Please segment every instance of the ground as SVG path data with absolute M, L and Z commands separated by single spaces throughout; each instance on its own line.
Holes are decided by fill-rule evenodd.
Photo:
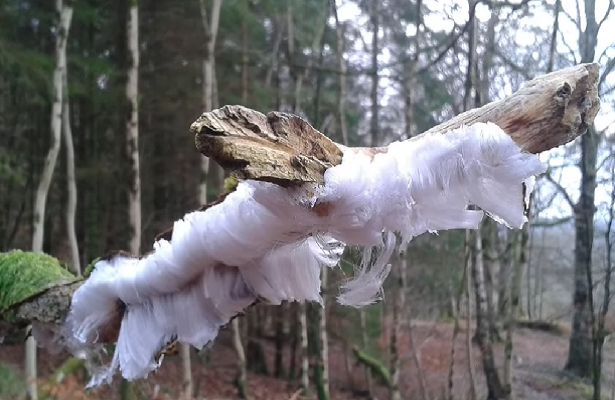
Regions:
M 591 391 L 587 385 L 566 376 L 562 371 L 567 352 L 568 332 L 554 333 L 519 328 L 514 335 L 515 353 L 515 385 L 517 398 L 528 400 L 585 400 L 590 398 Z M 417 347 L 419 351 L 429 399 L 442 399 L 446 392 L 450 359 L 453 324 L 441 323 L 413 322 L 412 327 Z M 215 400 L 238 398 L 232 383 L 235 375 L 235 356 L 231 344 L 229 332 L 223 331 L 215 344 L 208 353 L 208 360 L 193 361 L 194 378 L 197 386 L 197 398 Z M 365 386 L 364 370 L 352 360 L 346 362 L 342 345 L 333 341 L 330 346 L 331 399 L 360 398 Z M 179 357 L 172 356 L 166 358 L 160 370 L 137 384 L 145 399 L 177 399 L 181 389 L 181 370 Z M 251 399 L 285 400 L 293 398 L 299 400 L 314 397 L 297 395 L 297 383 L 289 383 L 285 380 L 249 374 L 249 391 Z M 107 399 L 119 399 L 117 380 L 111 385 L 86 393 L 82 390 L 84 383 L 80 376 L 66 378 L 54 391 L 55 398 L 64 400 Z M 463 328 L 456 341 L 453 389 L 456 399 L 465 399 L 470 390 L 465 330 Z M 399 344 L 403 362 L 402 387 L 405 399 L 421 399 L 417 376 L 417 370 L 412 358 L 409 336 L 404 336 Z M 15 372 L 23 369 L 23 346 L 0 346 L 0 364 L 11 366 Z M 68 358 L 66 354 L 52 355 L 42 349 L 39 354 L 39 369 L 45 380 Z M 474 345 L 471 358 L 474 368 L 479 398 L 484 398 L 484 386 L 478 350 Z M 613 363 L 607 354 L 604 374 L 613 376 Z M 270 371 L 273 363 L 273 343 L 266 343 Z M 377 387 L 375 395 L 376 399 L 385 399 L 389 396 L 385 388 Z M 605 398 L 610 398 L 612 386 L 608 379 L 604 386 Z M 501 366 L 501 348 L 496 346 L 498 362 Z M 384 337 L 380 344 L 384 349 L 387 344 Z M 4 383 L 0 373 L 0 387 Z M 286 363 L 289 352 L 285 354 Z

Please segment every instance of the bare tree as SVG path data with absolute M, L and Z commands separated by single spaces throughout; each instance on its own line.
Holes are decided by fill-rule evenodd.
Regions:
M 347 69 L 346 65 L 346 61 L 344 57 L 344 34 L 345 34 L 343 25 L 339 20 L 337 11 L 338 7 L 336 0 L 331 1 L 332 10 L 336 25 L 336 31 L 337 61 L 339 70 L 338 79 L 337 104 L 338 125 L 341 135 L 343 144 L 347 146 L 349 145 L 348 135 L 345 111 L 346 93 L 346 73 Z
M 211 14 L 208 19 L 208 12 L 205 0 L 199 0 L 202 25 L 205 33 L 205 54 L 202 63 L 202 102 L 203 112 L 213 110 L 214 92 L 214 80 L 215 50 L 219 23 L 219 19 L 222 0 L 213 0 Z M 207 204 L 207 179 L 209 172 L 210 163 L 208 157 L 203 157 L 201 165 L 201 180 L 199 188 L 199 200 L 201 204 Z
M 62 109 L 64 92 L 63 87 L 64 77 L 66 73 L 67 61 L 66 51 L 73 10 L 70 4 L 64 4 L 62 0 L 56 0 L 55 5 L 57 24 L 57 33 L 55 43 L 55 51 L 56 63 L 53 76 L 53 101 L 51 115 L 51 146 L 48 152 L 37 190 L 34 211 L 34 220 L 32 246 L 32 252 L 42 252 L 45 221 L 45 213 L 47 198 L 61 145 L 62 121 Z M 27 383 L 27 397 L 32 400 L 38 399 L 37 378 L 37 359 L 36 342 L 31 335 L 26 342 L 25 356 L 26 362 L 25 368 Z
M 130 162 L 130 181 L 128 205 L 129 217 L 129 222 L 131 230 L 130 245 L 130 252 L 136 255 L 140 254 L 142 218 L 141 203 L 141 188 L 139 142 L 139 88 L 138 84 L 140 51 L 139 50 L 139 11 L 138 0 L 130 0 L 129 5 L 127 27 L 127 45 L 129 56 L 129 62 L 126 85 L 126 97 L 129 110 L 128 118 L 126 122 L 126 149 L 128 158 Z M 120 386 L 120 395 L 123 400 L 133 399 L 135 396 L 133 383 L 122 379 Z
M 126 96 L 130 110 L 128 119 L 126 123 L 126 149 L 131 165 L 131 185 L 129 189 L 129 221 L 131 230 L 130 247 L 132 254 L 138 255 L 140 251 L 141 237 L 141 192 L 140 171 L 139 148 L 139 132 L 138 128 L 139 120 L 138 87 L 139 59 L 139 21 L 138 16 L 139 10 L 137 0 L 131 0 L 129 11 L 127 44 L 130 57 L 130 62 L 128 70 L 126 86 Z
M 62 111 L 62 125 L 64 141 L 66 151 L 67 185 L 68 202 L 66 212 L 66 220 L 67 232 L 71 254 L 71 268 L 76 275 L 81 275 L 81 270 L 78 243 L 75 228 L 75 222 L 77 202 L 77 189 L 75 175 L 75 170 L 74 149 L 71 125 L 70 122 L 70 106 L 68 94 L 68 85 L 67 81 L 68 71 L 63 76 L 63 89 L 64 95 Z
M 371 58 L 371 91 L 370 95 L 371 107 L 370 132 L 371 140 L 370 146 L 376 146 L 378 141 L 379 129 L 379 69 L 378 58 L 380 50 L 379 44 L 380 24 L 380 17 L 379 10 L 380 2 L 376 1 L 372 1 L 370 4 L 370 21 L 372 29 Z
M 587 133 L 581 138 L 581 161 L 579 166 L 581 171 L 581 180 L 580 195 L 577 203 L 573 206 L 575 226 L 574 292 L 573 297 L 573 307 L 574 311 L 568 356 L 565 369 L 583 377 L 590 377 L 592 373 L 592 359 L 597 358 L 592 356 L 592 338 L 595 334 L 592 322 L 594 315 L 592 265 L 592 254 L 594 233 L 595 195 L 596 183 L 597 155 L 600 138 L 594 126 L 590 126 Z M 583 31 L 579 26 L 579 48 L 581 55 L 581 63 L 594 62 L 597 43 L 598 34 L 604 18 L 600 23 L 596 20 L 595 0 L 584 0 L 586 25 Z

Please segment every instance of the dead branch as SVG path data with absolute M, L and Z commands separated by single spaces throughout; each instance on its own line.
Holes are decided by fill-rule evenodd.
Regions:
M 331 166 L 341 163 L 341 150 L 361 152 L 371 155 L 387 151 L 387 147 L 369 148 L 348 148 L 332 142 L 302 119 L 293 115 L 273 112 L 266 116 L 256 111 L 239 106 L 226 106 L 221 109 L 205 113 L 190 127 L 196 135 L 196 146 L 202 154 L 215 160 L 226 169 L 237 174 L 241 178 L 264 180 L 282 184 L 305 182 L 322 182 L 324 171 Z M 528 152 L 536 154 L 568 143 L 586 132 L 593 121 L 600 107 L 598 95 L 599 65 L 594 63 L 575 66 L 538 77 L 528 82 L 518 91 L 509 97 L 466 112 L 427 131 L 423 135 L 443 134 L 461 126 L 481 122 L 493 122 L 509 134 L 516 144 Z M 421 135 L 407 140 L 418 140 Z

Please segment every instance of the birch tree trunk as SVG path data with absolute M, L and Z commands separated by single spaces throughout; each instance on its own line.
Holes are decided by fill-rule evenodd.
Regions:
M 307 314 L 307 307 L 304 301 L 299 306 L 299 320 L 301 340 L 301 387 L 306 395 L 309 391 L 309 371 L 308 348 Z
M 205 39 L 205 52 L 202 63 L 202 112 L 209 111 L 214 108 L 215 54 L 215 48 L 219 22 L 219 18 L 222 0 L 213 0 L 211 14 L 209 17 L 205 0 L 199 0 L 200 13 Z M 180 343 L 180 354 L 182 369 L 182 377 L 184 390 L 183 397 L 190 400 L 193 397 L 195 389 L 191 368 L 191 349 L 189 344 Z M 210 165 L 210 160 L 206 157 L 202 157 L 201 162 L 201 174 L 198 191 L 199 204 L 207 204 L 208 180 Z M 237 376 L 239 388 L 240 379 L 243 375 L 239 374 Z M 235 322 L 233 322 L 233 333 L 235 336 Z M 245 355 L 243 359 L 245 364 Z
M 472 279 L 476 262 L 476 256 L 473 244 L 473 232 L 466 229 L 464 240 L 465 282 L 465 297 L 467 305 L 466 325 L 465 334 L 467 367 L 468 371 L 470 388 L 470 400 L 477 400 L 476 382 L 474 364 L 473 348 L 471 331 L 472 321 L 472 309 L 471 304 L 472 294 Z M 449 379 L 449 394 L 453 396 L 452 385 L 452 381 L 453 377 L 451 368 Z M 478 315 L 477 317 L 477 333 L 478 331 Z M 451 359 L 452 364 L 455 359 Z
M 199 0 L 202 24 L 205 34 L 205 55 L 202 64 L 202 98 L 203 112 L 213 110 L 213 105 L 215 52 L 215 50 L 222 0 L 213 0 L 211 15 L 209 19 L 205 0 Z M 209 158 L 203 156 L 201 164 L 201 179 L 199 187 L 199 201 L 202 205 L 207 203 L 207 180 L 209 173 Z
M 371 1 L 371 9 L 370 20 L 372 27 L 371 72 L 371 91 L 370 95 L 371 103 L 371 115 L 370 126 L 371 146 L 377 146 L 379 126 L 379 83 L 378 66 L 379 44 L 380 23 L 379 8 L 380 1 Z
M 338 128 L 341 134 L 342 142 L 345 146 L 349 146 L 349 141 L 348 134 L 345 111 L 346 93 L 346 71 L 347 73 L 346 61 L 344 57 L 344 28 L 339 19 L 337 11 L 338 6 L 336 0 L 332 0 L 332 10 L 336 25 L 336 42 L 337 60 L 339 72 L 338 77 L 337 107 L 338 123 Z
M 139 144 L 139 108 L 138 99 L 139 49 L 139 13 L 138 0 L 131 0 L 129 4 L 127 27 L 127 46 L 129 57 L 129 65 L 127 73 L 126 90 L 126 97 L 129 110 L 128 119 L 126 123 L 126 150 L 131 165 L 129 195 L 129 222 L 131 230 L 130 245 L 130 252 L 135 255 L 140 255 L 141 235 L 141 190 Z M 120 395 L 123 400 L 134 399 L 135 395 L 133 383 L 122 379 L 120 385 Z
M 248 398 L 247 379 L 246 358 L 241 338 L 241 331 L 238 318 L 234 318 L 232 322 L 233 341 L 233 345 L 237 355 L 237 368 L 236 385 L 238 392 L 238 396 L 243 399 Z M 190 353 L 184 359 L 190 360 Z
M 232 319 L 233 346 L 237 356 L 237 362 L 236 385 L 238 392 L 238 396 L 243 399 L 248 398 L 247 373 L 247 364 L 245 352 L 242 340 L 240 321 L 243 321 L 238 318 Z M 244 19 L 242 22 L 242 63 L 241 76 L 242 98 L 242 104 L 247 107 L 248 101 L 249 89 L 248 72 L 249 65 L 247 25 Z M 183 358 L 189 359 L 189 354 Z
M 323 267 L 321 277 L 323 292 L 323 307 L 320 311 L 320 335 L 321 349 L 322 377 L 321 385 L 324 399 L 330 399 L 330 389 L 329 384 L 330 380 L 329 375 L 329 350 L 328 345 L 327 322 L 327 298 L 326 294 L 328 277 L 328 267 Z
M 74 147 L 73 143 L 72 130 L 70 122 L 70 108 L 67 79 L 68 71 L 63 76 L 63 89 L 64 97 L 62 111 L 62 124 L 64 141 L 66 152 L 67 183 L 68 201 L 66 215 L 67 232 L 71 253 L 71 265 L 73 272 L 77 275 L 81 275 L 81 270 L 78 243 L 75 229 L 75 225 L 77 201 L 77 191 L 75 175 Z
M 73 7 L 64 4 L 62 0 L 56 0 L 55 4 L 58 32 L 55 43 L 55 51 L 56 63 L 53 78 L 53 101 L 51 113 L 51 146 L 46 157 L 43 170 L 36 194 L 34 213 L 34 220 L 32 246 L 32 252 L 43 252 L 43 247 L 44 228 L 45 218 L 46 202 L 60 148 L 62 124 L 63 86 L 64 76 L 66 72 L 67 58 L 66 53 L 67 43 L 73 12 Z M 27 382 L 26 393 L 28 399 L 33 400 L 38 399 L 37 378 L 37 345 L 33 337 L 29 336 L 26 342 L 25 351 L 25 373 Z
M 139 46 L 139 37 L 138 32 L 139 28 L 138 9 L 138 5 L 137 0 L 131 0 L 129 11 L 128 25 L 127 29 L 128 35 L 128 46 L 130 65 L 128 70 L 126 88 L 126 96 L 130 111 L 126 127 L 126 141 L 128 157 L 131 163 L 131 186 L 129 192 L 129 221 L 132 232 L 130 242 L 130 249 L 131 253 L 137 255 L 140 253 L 141 236 L 141 188 L 140 175 L 138 114 L 139 110 L 138 99 Z

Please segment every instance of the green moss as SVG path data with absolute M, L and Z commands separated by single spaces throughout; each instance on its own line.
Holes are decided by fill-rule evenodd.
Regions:
M 84 269 L 83 277 L 87 279 L 91 274 L 97 262 L 101 261 L 101 257 L 99 257 L 95 259 L 86 267 L 85 271 Z
M 49 287 L 59 284 L 75 281 L 77 278 L 61 265 L 57 259 L 43 253 L 26 252 L 19 250 L 15 250 L 5 253 L 0 253 L 0 313 L 4 312 L 12 306 L 32 296 Z
M 237 187 L 238 183 L 238 179 L 233 175 L 232 175 L 225 179 L 224 184 L 224 192 L 228 193 L 234 191 Z

